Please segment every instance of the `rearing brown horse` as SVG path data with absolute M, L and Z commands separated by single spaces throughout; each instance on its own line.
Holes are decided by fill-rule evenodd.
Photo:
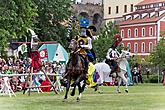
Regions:
M 84 74 L 82 73 L 84 73 L 84 69 L 85 67 L 83 58 L 79 55 L 79 50 L 80 52 L 81 48 L 79 48 L 77 41 L 74 39 L 72 39 L 68 48 L 70 49 L 70 58 L 68 63 L 66 67 L 66 73 L 64 78 L 68 79 L 67 80 L 66 93 L 64 99 L 65 100 L 67 100 L 68 96 L 68 93 L 70 86 L 71 81 L 74 81 L 73 86 L 74 87 L 71 93 L 71 96 L 74 96 L 75 94 L 75 90 L 77 85 L 78 86 L 79 92 L 79 96 L 77 97 L 77 101 L 80 101 L 81 95 L 81 94 L 83 91 L 85 87 L 85 83 L 82 88 L 81 86 L 80 83 L 80 82 L 84 80 L 84 82 L 86 82 L 86 79 Z

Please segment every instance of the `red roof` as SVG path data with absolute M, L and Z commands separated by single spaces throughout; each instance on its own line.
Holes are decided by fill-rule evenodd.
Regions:
M 158 17 L 154 16 L 150 18 L 148 18 L 148 16 L 145 17 L 141 19 L 139 18 L 131 20 L 133 19 L 129 19 L 125 21 L 121 21 L 119 24 L 120 26 L 127 25 L 137 24 L 148 23 L 154 23 L 161 19 L 161 18 L 165 17 L 165 13 L 163 14 L 162 15 Z
M 154 9 L 149 9 L 145 10 L 137 10 L 133 12 L 123 15 L 124 16 L 132 15 L 136 14 L 140 14 L 145 13 L 154 12 L 156 10 Z M 162 8 L 158 9 L 161 10 L 165 10 Z
M 143 0 L 143 1 L 137 4 L 136 6 L 142 5 L 151 4 L 162 2 L 165 2 L 165 0 Z

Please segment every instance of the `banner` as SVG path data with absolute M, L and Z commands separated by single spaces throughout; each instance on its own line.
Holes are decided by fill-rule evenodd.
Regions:
M 39 51 L 40 59 L 48 58 L 48 54 L 47 49 L 42 49 L 44 50 Z
M 21 52 L 21 54 L 25 54 L 23 53 L 27 52 L 27 45 L 25 44 L 23 44 L 19 46 L 17 50 L 17 52 Z

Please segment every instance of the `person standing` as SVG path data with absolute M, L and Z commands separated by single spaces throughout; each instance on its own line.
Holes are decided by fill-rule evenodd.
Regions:
M 162 74 L 163 78 L 162 76 L 163 80 L 162 80 L 164 87 L 165 85 L 165 69 L 163 69 Z

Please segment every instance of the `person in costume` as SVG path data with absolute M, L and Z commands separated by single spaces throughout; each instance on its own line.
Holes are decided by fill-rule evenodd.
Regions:
M 97 39 L 98 36 L 95 36 L 97 30 L 95 26 L 92 25 L 88 27 L 86 31 L 86 35 L 91 38 L 91 42 L 96 39 Z M 92 47 L 91 49 L 87 51 L 88 60 L 91 62 L 94 62 L 96 60 L 96 56 L 94 51 Z
M 84 70 L 84 75 L 86 76 L 88 69 L 88 65 L 89 63 L 87 55 L 87 51 L 91 50 L 92 48 L 92 40 L 89 36 L 88 37 L 86 33 L 87 31 L 87 27 L 89 24 L 89 20 L 85 18 L 84 18 L 80 20 L 80 35 L 75 36 L 74 40 L 75 39 L 78 43 L 80 49 L 81 48 L 80 52 L 79 50 L 79 54 L 84 60 L 85 67 Z
M 96 85 L 95 81 L 94 83 L 93 80 L 94 70 L 95 72 L 94 66 L 92 62 L 96 61 L 94 60 L 96 59 L 95 54 L 92 48 L 92 40 L 97 38 L 96 37 L 95 35 L 94 37 L 94 33 L 96 33 L 96 30 L 95 26 L 87 26 L 89 25 L 89 21 L 85 18 L 83 19 L 81 19 L 80 22 L 80 29 L 81 27 L 80 35 L 76 36 L 75 38 L 78 43 L 78 44 L 81 49 L 79 53 L 82 58 L 84 59 L 85 65 L 84 74 L 86 78 L 86 84 L 88 84 L 90 88 L 91 87 L 95 87 Z
M 110 48 L 109 49 L 106 56 L 106 60 L 105 63 L 107 63 L 111 68 L 112 69 L 110 74 L 115 73 L 113 72 L 118 71 L 118 66 L 117 59 L 119 58 L 120 54 L 117 50 L 116 48 L 122 40 L 120 35 L 118 34 L 114 36 L 114 42 Z
M 31 44 L 30 57 L 32 61 L 31 64 L 31 68 L 32 68 L 34 69 L 30 72 L 34 72 L 34 70 L 39 71 L 41 69 L 40 56 L 38 50 L 38 44 L 39 40 L 37 36 L 34 32 L 33 30 L 29 29 L 29 31 L 30 31 L 32 35 Z

